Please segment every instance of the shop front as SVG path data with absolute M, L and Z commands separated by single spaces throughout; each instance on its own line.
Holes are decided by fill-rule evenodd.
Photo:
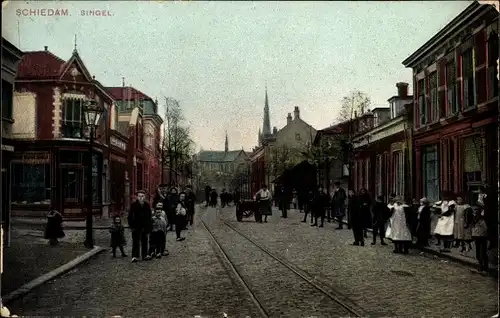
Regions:
M 50 207 L 57 209 L 67 218 L 80 219 L 86 215 L 87 186 L 87 172 L 89 168 L 90 155 L 88 148 L 62 144 L 57 146 L 36 148 L 30 147 L 25 147 L 20 143 L 16 148 L 11 165 L 12 176 L 11 181 L 11 202 L 13 215 L 22 216 L 45 216 Z M 103 187 L 103 169 L 104 163 L 102 149 L 94 147 L 92 158 L 92 189 L 91 193 L 93 204 L 93 214 L 97 216 L 102 215 L 103 207 L 103 197 L 107 194 Z
M 110 139 L 110 156 L 109 160 L 110 180 L 110 215 L 123 215 L 127 207 L 129 200 L 128 194 L 130 191 L 130 187 L 128 179 L 128 172 L 126 147 L 128 140 L 127 138 L 114 131 L 113 132 Z

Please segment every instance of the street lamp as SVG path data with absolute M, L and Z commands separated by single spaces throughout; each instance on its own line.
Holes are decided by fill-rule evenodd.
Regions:
M 93 144 L 97 128 L 103 112 L 102 108 L 100 108 L 95 100 L 92 99 L 87 101 L 83 108 L 85 123 L 85 125 L 88 129 L 89 135 L 87 173 L 87 201 L 86 230 L 86 238 L 84 244 L 86 248 L 94 248 L 93 229 L 93 204 L 92 191 L 93 186 L 92 182 L 93 176 L 92 170 L 93 166 Z

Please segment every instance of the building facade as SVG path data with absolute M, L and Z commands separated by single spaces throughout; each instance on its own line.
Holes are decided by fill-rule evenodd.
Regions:
M 26 52 L 20 63 L 15 82 L 12 133 L 15 150 L 12 160 L 11 187 L 11 206 L 13 215 L 44 216 L 50 206 L 59 210 L 67 217 L 81 218 L 85 213 L 84 206 L 87 196 L 92 196 L 95 215 L 107 215 L 109 204 L 109 176 L 108 165 L 110 130 L 110 112 L 113 99 L 99 82 L 92 77 L 75 49 L 69 60 L 64 60 L 51 53 L 46 46 L 44 51 Z M 83 117 L 83 104 L 90 98 L 95 99 L 103 111 L 102 117 L 93 146 L 93 154 L 89 154 L 88 132 L 84 126 Z M 88 169 L 92 169 L 92 194 L 85 188 Z
M 15 149 L 12 137 L 12 126 L 14 122 L 13 115 L 13 106 L 14 84 L 19 62 L 21 60 L 23 53 L 11 43 L 2 37 L 2 89 L 1 128 L 1 136 L 2 140 L 1 145 L 1 192 L 2 226 L 6 234 L 5 241 L 8 246 L 9 240 L 10 216 L 11 212 L 10 199 L 11 159 Z
M 365 132 L 356 136 L 353 141 L 354 152 L 353 173 L 353 186 L 356 191 L 365 188 L 373 196 L 383 196 L 386 200 L 391 192 L 406 198 L 411 198 L 411 173 L 412 169 L 411 154 L 411 117 L 407 117 L 411 108 L 413 96 L 408 95 L 408 83 L 397 83 L 398 95 L 389 98 L 389 108 L 376 108 L 371 111 L 373 115 L 373 122 Z
M 489 5 L 484 5 L 474 2 L 426 43 L 402 63 L 413 70 L 414 94 L 414 111 L 413 136 L 415 163 L 414 193 L 417 198 L 425 196 L 432 200 L 438 200 L 442 192 L 467 193 L 470 201 L 476 201 L 479 186 L 485 186 L 490 190 L 496 189 L 498 177 L 497 171 L 498 131 L 498 85 L 497 71 L 498 49 L 498 11 Z

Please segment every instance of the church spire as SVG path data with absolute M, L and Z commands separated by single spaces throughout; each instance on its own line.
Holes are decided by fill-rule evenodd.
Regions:
M 228 152 L 228 137 L 227 132 L 226 130 L 225 141 L 225 152 Z
M 269 111 L 269 107 L 267 89 L 267 85 L 266 83 L 265 90 L 265 97 L 264 114 L 263 125 L 263 129 L 262 133 L 265 138 L 271 134 L 271 129 Z

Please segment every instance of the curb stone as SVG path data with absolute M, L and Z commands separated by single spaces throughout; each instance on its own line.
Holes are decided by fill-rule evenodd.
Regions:
M 10 293 L 2 297 L 3 303 L 8 304 L 15 300 L 16 300 L 25 295 L 34 289 L 55 278 L 71 270 L 84 262 L 97 255 L 106 250 L 105 249 L 96 245 L 93 249 L 65 264 L 35 279 L 23 285 L 17 289 Z
M 469 266 L 474 268 L 479 269 L 479 264 L 474 260 L 470 258 L 466 257 L 462 257 L 454 255 L 442 253 L 431 248 L 425 247 L 423 249 L 425 253 L 426 253 L 437 256 L 441 258 L 450 260 L 463 265 Z M 495 267 L 489 269 L 490 274 L 494 275 L 495 277 L 498 276 L 498 269 L 495 265 Z M 347 221 L 342 220 L 342 223 L 346 225 L 348 224 Z M 368 232 L 373 232 L 373 230 L 371 229 L 367 229 Z M 338 223 L 337 219 L 334 222 Z M 492 265 L 494 264 L 489 264 Z

